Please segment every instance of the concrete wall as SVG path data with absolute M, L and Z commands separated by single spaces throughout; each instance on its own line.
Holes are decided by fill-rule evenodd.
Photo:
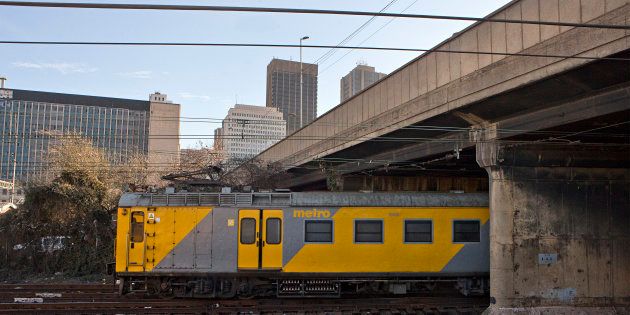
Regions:
M 627 164 L 628 149 L 623 150 L 604 148 L 592 150 L 582 147 L 577 149 L 565 146 L 555 147 L 511 147 L 494 143 L 478 144 L 478 162 L 487 169 L 490 179 L 490 230 L 491 313 L 505 314 L 532 312 L 521 308 L 550 308 L 550 313 L 561 310 L 553 307 L 626 307 L 630 304 L 630 220 L 630 170 L 622 164 Z M 556 261 L 540 262 L 539 255 L 554 254 Z M 580 313 L 598 313 L 587 308 Z
M 309 125 L 291 136 L 296 138 L 315 137 L 313 140 L 295 141 L 288 139 L 278 143 L 260 155 L 261 159 L 269 161 L 282 161 L 286 164 L 297 165 L 351 146 L 361 141 L 353 139 L 375 137 L 436 115 L 531 82 L 585 64 L 585 60 L 476 54 L 450 54 L 439 52 L 431 52 L 423 55 L 401 67 L 379 82 L 321 116 Z M 511 53 L 524 52 L 538 54 L 572 55 L 577 54 L 604 56 L 630 48 L 629 33 L 622 30 L 610 30 L 485 22 L 477 23 L 447 40 L 434 48 L 448 50 L 465 50 L 498 53 Z M 512 2 L 487 17 L 533 20 L 627 24 L 630 16 L 629 0 L 521 0 Z

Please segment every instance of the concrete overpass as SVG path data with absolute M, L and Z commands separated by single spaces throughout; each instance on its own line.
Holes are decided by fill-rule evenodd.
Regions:
M 630 62 L 624 60 L 507 56 L 501 53 L 589 57 L 630 58 L 630 32 L 621 30 L 528 25 L 484 22 L 475 24 L 439 44 L 435 49 L 492 52 L 487 54 L 428 52 L 411 61 L 359 94 L 336 107 L 259 155 L 259 159 L 283 164 L 293 177 L 286 185 L 294 190 L 325 189 L 331 181 L 346 190 L 446 190 L 489 191 L 491 212 L 491 313 L 564 312 L 603 313 L 630 307 L 630 179 Z M 630 4 L 628 0 L 516 0 L 487 16 L 497 18 L 630 25 Z
M 603 87 L 623 83 L 627 73 L 618 62 L 594 62 L 590 60 L 473 54 L 453 54 L 434 52 L 424 54 L 403 66 L 366 90 L 322 115 L 316 120 L 259 155 L 259 159 L 291 166 L 318 168 L 322 160 L 359 158 L 366 161 L 372 161 L 371 165 L 355 167 L 356 161 L 338 168 L 352 171 L 373 168 L 381 161 L 385 164 L 442 152 L 447 147 L 447 151 L 474 145 L 468 139 L 467 133 L 460 138 L 448 132 L 449 139 L 441 141 L 448 133 L 417 126 L 441 126 L 467 128 L 494 124 L 502 129 L 508 129 L 503 119 L 600 91 Z M 627 31 L 497 23 L 476 23 L 440 44 L 434 49 L 477 51 L 481 52 L 584 56 L 625 56 L 629 47 Z M 627 24 L 628 0 L 613 1 L 609 0 L 539 1 L 514 1 L 487 17 L 498 18 L 616 24 Z M 315 183 L 324 179 L 322 172 L 309 172 L 296 168 L 293 172 L 297 175 L 289 185 L 295 188 Z M 430 151 L 418 152 L 423 145 L 413 144 L 425 138 L 435 139 L 424 144 Z M 501 138 L 514 134 L 499 132 Z M 406 141 L 394 141 L 400 138 L 410 138 Z M 462 142 L 454 144 L 454 138 Z

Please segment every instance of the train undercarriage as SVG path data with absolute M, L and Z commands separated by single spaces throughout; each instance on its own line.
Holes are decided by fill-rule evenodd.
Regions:
M 489 280 L 487 276 L 458 277 L 429 277 L 363 278 L 359 277 L 353 278 L 331 277 L 325 278 L 303 277 L 293 277 L 289 278 L 279 277 L 244 276 L 214 276 L 210 275 L 206 277 L 192 276 L 134 276 L 128 275 L 118 277 L 116 282 L 119 287 L 119 294 L 124 295 L 130 294 L 169 298 L 221 298 L 225 299 L 236 298 L 244 299 L 262 297 L 297 298 L 330 298 L 355 296 L 374 296 L 437 295 L 460 294 L 466 296 L 478 296 L 487 295 L 489 291 Z

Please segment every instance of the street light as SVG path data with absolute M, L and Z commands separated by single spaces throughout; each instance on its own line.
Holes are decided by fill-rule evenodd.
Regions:
M 307 36 L 303 36 L 305 37 L 300 38 L 300 128 L 304 127 L 303 126 L 303 76 L 302 57 L 302 43 L 305 39 L 306 40 L 310 38 Z

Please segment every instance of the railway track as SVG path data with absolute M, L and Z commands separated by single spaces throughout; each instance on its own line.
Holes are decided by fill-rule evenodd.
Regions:
M 324 314 L 419 314 L 479 314 L 488 306 L 488 298 L 445 297 L 360 298 L 324 299 L 272 299 L 228 300 L 180 299 L 167 300 L 137 297 L 118 297 L 114 285 L 88 284 L 36 284 L 18 285 L 0 285 L 0 314 Z

